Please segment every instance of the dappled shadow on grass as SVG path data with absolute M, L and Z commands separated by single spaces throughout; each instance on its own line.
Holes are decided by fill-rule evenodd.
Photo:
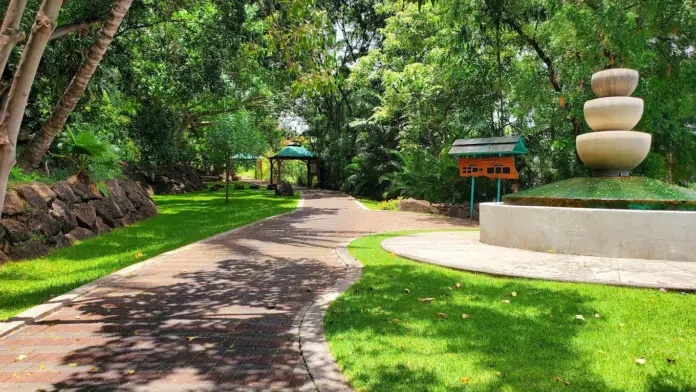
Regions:
M 0 268 L 0 319 L 8 316 L 20 309 L 41 303 L 49 298 L 132 264 L 210 236 L 266 217 L 293 210 L 297 200 L 277 197 L 264 191 L 243 191 L 232 195 L 229 203 L 224 203 L 224 194 L 205 192 L 155 197 L 161 215 L 128 227 L 122 228 L 76 245 L 55 251 L 43 258 L 9 263 Z
M 537 287 L 529 282 L 483 284 L 463 281 L 460 289 L 451 290 L 455 282 L 451 275 L 432 268 L 420 268 L 414 265 L 392 265 L 367 266 L 363 279 L 351 288 L 351 294 L 342 297 L 332 305 L 325 319 L 328 337 L 340 362 L 344 361 L 355 386 L 377 391 L 434 391 L 463 389 L 460 378 L 476 375 L 480 378 L 473 381 L 482 390 L 498 390 L 502 388 L 525 391 L 549 390 L 564 385 L 564 375 L 584 368 L 584 374 L 577 374 L 571 381 L 575 390 L 592 391 L 612 390 L 602 382 L 602 378 L 588 370 L 589 366 L 572 346 L 572 341 L 582 324 L 568 319 L 567 315 L 592 314 L 592 307 L 585 304 L 587 298 L 574 291 L 554 291 Z M 418 377 L 412 377 L 410 383 L 403 378 L 390 377 L 388 372 L 352 371 L 348 354 L 339 345 L 345 344 L 352 339 L 352 351 L 368 350 L 360 354 L 374 357 L 365 361 L 377 364 L 387 361 L 393 366 L 412 366 L 408 371 L 427 372 L 443 369 L 436 377 L 450 376 L 437 383 L 429 383 L 427 379 L 436 376 L 420 377 L 426 382 L 418 383 Z M 430 303 L 419 302 L 419 298 L 436 298 Z M 359 337 L 379 340 L 356 342 Z M 522 293 L 517 297 L 510 297 L 513 290 Z M 438 313 L 446 314 L 447 318 L 440 317 Z M 467 319 L 461 318 L 464 313 L 469 315 Z
M 355 388 L 379 391 L 410 391 L 495 390 L 528 391 L 564 390 L 593 391 L 692 391 L 695 385 L 693 348 L 696 343 L 693 334 L 694 314 L 683 310 L 693 308 L 694 296 L 650 290 L 496 277 L 458 271 L 410 261 L 385 252 L 378 244 L 392 235 L 379 235 L 359 239 L 351 244 L 350 251 L 365 264 L 364 277 L 331 305 L 325 319 L 327 337 L 333 353 Z M 437 382 L 417 384 L 417 377 L 394 377 L 384 370 L 403 367 L 411 374 L 423 374 L 425 379 L 435 378 Z M 648 364 L 641 366 L 635 360 L 644 355 Z M 420 302 L 419 298 L 434 298 L 432 302 Z M 584 315 L 584 320 L 577 319 L 575 315 Z M 671 364 L 666 358 L 677 360 Z

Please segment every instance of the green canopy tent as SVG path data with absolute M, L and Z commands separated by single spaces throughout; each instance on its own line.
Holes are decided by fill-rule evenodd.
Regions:
M 319 175 L 319 162 L 320 158 L 313 152 L 299 145 L 292 144 L 287 146 L 273 156 L 268 158 L 271 166 L 270 183 L 272 186 L 274 183 L 274 171 L 277 170 L 277 178 L 280 183 L 282 162 L 286 160 L 299 160 L 304 161 L 307 165 L 308 185 L 311 189 L 312 183 L 312 178 L 316 177 L 318 182 L 320 182 Z

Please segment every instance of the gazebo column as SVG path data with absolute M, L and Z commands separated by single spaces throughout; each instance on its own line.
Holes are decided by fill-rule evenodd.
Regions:
M 309 160 L 306 160 L 307 168 L 307 184 L 308 188 L 311 188 L 312 184 L 311 165 L 311 160 L 307 159 Z
M 273 185 L 274 183 L 273 179 L 274 173 L 274 166 L 273 159 L 269 159 L 270 165 L 270 185 Z

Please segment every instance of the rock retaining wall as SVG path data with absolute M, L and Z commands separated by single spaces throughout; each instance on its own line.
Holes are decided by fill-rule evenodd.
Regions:
M 7 194 L 0 223 L 0 264 L 8 260 L 15 260 L 38 257 L 47 253 L 52 249 L 68 245 L 150 217 L 157 214 L 157 208 L 146 190 L 134 181 L 124 180 L 109 180 L 105 182 L 110 192 L 109 196 L 101 195 L 93 185 L 63 181 L 51 186 L 36 182 L 29 184 L 15 185 Z
M 399 204 L 399 210 L 401 211 L 421 213 L 427 213 L 439 215 L 443 215 L 455 218 L 463 219 L 467 219 L 470 217 L 469 206 L 468 204 L 455 204 L 435 203 L 431 203 L 425 200 L 419 200 L 411 198 L 406 199 L 402 199 Z M 474 218 L 478 218 L 478 204 L 474 204 Z

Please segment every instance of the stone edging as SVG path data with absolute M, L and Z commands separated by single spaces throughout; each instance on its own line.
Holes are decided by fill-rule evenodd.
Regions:
M 346 266 L 347 272 L 344 278 L 324 293 L 304 311 L 300 325 L 300 347 L 303 358 L 317 390 L 321 392 L 349 392 L 353 391 L 337 364 L 329 349 L 324 333 L 323 319 L 328 306 L 342 293 L 350 287 L 362 276 L 363 265 L 350 255 L 347 250 L 347 246 L 352 240 L 343 243 L 334 249 L 334 253 Z
M 348 195 L 347 195 L 349 199 L 359 206 L 362 210 L 370 210 L 370 209 L 357 199 L 355 197 Z
M 160 254 L 142 262 L 134 264 L 125 268 L 86 284 L 54 298 L 42 304 L 33 307 L 11 318 L 4 322 L 0 322 L 0 338 L 1 338 L 27 325 L 33 324 L 38 320 L 55 312 L 86 295 L 97 288 L 108 284 L 112 284 L 132 274 L 139 269 L 177 253 L 215 240 L 219 238 L 264 222 L 294 213 L 301 209 L 304 203 L 304 195 L 301 194 L 295 210 L 284 213 L 271 216 L 229 230 L 170 251 Z

